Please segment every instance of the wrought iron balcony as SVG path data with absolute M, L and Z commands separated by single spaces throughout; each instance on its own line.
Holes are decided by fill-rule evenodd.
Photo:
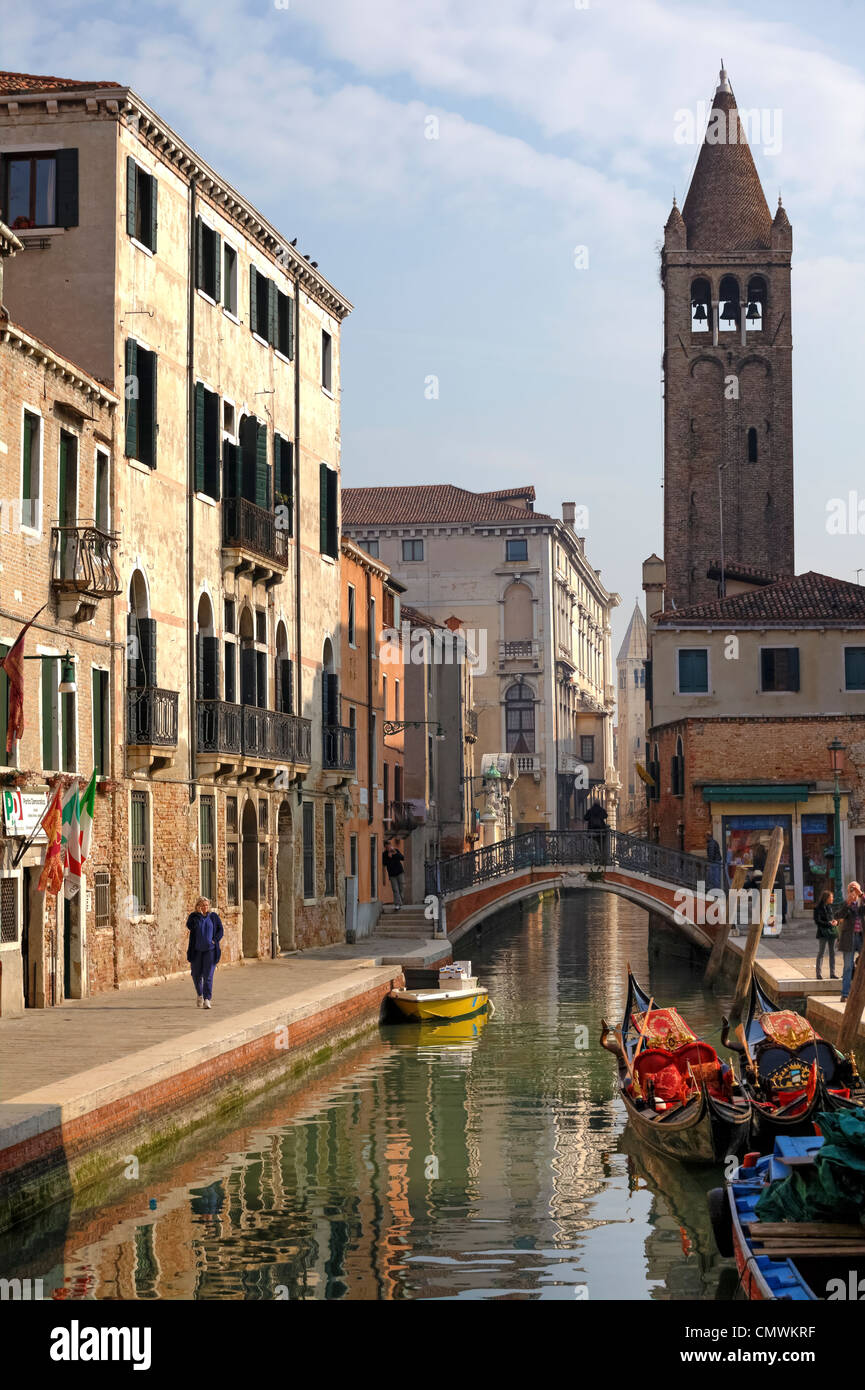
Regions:
M 392 833 L 401 834 L 409 834 L 418 826 L 423 823 L 422 818 L 416 813 L 415 804 L 411 802 L 399 801 L 392 801 L 389 806 L 389 815 L 387 823 Z
M 323 730 L 323 743 L 322 768 L 329 770 L 353 771 L 356 765 L 355 742 L 356 728 L 340 726 L 326 726 Z
M 523 640 L 503 640 L 499 642 L 499 662 L 522 661 L 530 661 L 537 662 L 539 658 L 539 644 L 533 638 Z
M 178 692 L 152 687 L 129 687 L 127 691 L 127 744 L 131 746 L 176 747 L 178 740 Z
M 265 561 L 287 569 L 288 561 L 288 531 L 277 524 L 277 518 L 275 512 L 260 507 L 244 498 L 223 498 L 223 544 L 227 547 L 243 550 Z
M 296 715 L 248 705 L 243 706 L 216 700 L 197 700 L 197 752 L 240 755 L 276 762 L 309 764 L 311 760 L 311 722 Z
M 52 557 L 52 583 L 58 592 L 97 598 L 117 594 L 122 590 L 114 563 L 114 556 L 118 543 L 117 535 L 102 530 L 90 522 L 80 522 L 73 525 L 53 526 L 51 533 Z

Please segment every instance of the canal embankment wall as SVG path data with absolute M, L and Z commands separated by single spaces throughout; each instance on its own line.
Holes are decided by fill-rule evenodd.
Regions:
M 401 962 L 365 959 L 332 960 L 324 950 L 318 979 L 314 961 L 306 961 L 299 981 L 287 961 L 259 963 L 218 973 L 215 1005 L 229 1016 L 196 1009 L 190 981 L 170 981 L 146 991 L 127 991 L 107 1002 L 103 996 L 4 1024 L 0 1040 L 5 1061 L 0 1068 L 0 1231 L 32 1218 L 52 1204 L 66 1200 L 93 1183 L 117 1176 L 190 1130 L 232 1110 L 270 1086 L 299 1084 L 311 1069 L 379 1025 L 387 993 L 405 982 Z M 69 1072 L 69 1058 L 77 1043 L 98 1064 Z M 42 1084 L 16 1094 L 16 1076 L 43 1080 Z M 158 1037 L 150 1046 L 128 1048 L 130 1039 Z M 15 1047 L 36 1049 L 32 1056 L 15 1058 Z M 66 1050 L 58 1051 L 57 1038 L 66 1043 Z

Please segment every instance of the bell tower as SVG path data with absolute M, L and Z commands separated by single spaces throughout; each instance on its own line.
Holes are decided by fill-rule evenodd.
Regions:
M 664 296 L 664 551 L 667 579 L 666 606 L 681 607 L 718 598 L 719 582 L 706 576 L 710 565 L 738 563 L 780 575 L 794 572 L 790 277 L 793 232 L 781 203 L 772 219 L 726 72 L 723 68 L 683 209 L 674 204 L 665 227 L 661 272 Z

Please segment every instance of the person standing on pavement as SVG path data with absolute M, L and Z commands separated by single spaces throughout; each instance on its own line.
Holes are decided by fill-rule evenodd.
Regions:
M 388 876 L 393 897 L 394 909 L 400 911 L 403 902 L 404 882 L 404 857 L 395 840 L 390 840 L 385 843 L 382 859 L 383 866 Z
M 835 944 L 838 937 L 838 930 L 833 906 L 834 896 L 831 889 L 824 889 L 814 909 L 814 918 L 818 943 L 816 961 L 816 979 L 822 980 L 822 961 L 828 947 L 830 978 L 837 979 L 835 964 Z
M 220 942 L 224 934 L 223 924 L 207 898 L 200 897 L 186 923 L 188 934 L 187 958 L 189 962 L 197 999 L 197 1007 L 208 1009 L 212 1007 L 212 985 L 215 968 L 221 956 Z
M 723 861 L 721 850 L 718 842 L 710 830 L 706 833 L 706 857 L 709 867 L 707 876 L 709 888 L 721 888 L 722 868 Z
M 863 936 L 863 919 L 865 919 L 865 898 L 858 882 L 852 880 L 848 885 L 846 898 L 837 919 L 840 926 L 839 944 L 844 960 L 840 1001 L 846 1001 L 850 991 L 857 952 L 861 949 Z

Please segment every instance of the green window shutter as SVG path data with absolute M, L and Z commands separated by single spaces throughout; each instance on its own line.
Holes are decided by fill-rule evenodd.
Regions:
M 220 403 L 219 396 L 213 392 L 206 391 L 204 403 L 205 416 L 204 429 L 205 448 L 204 463 L 204 491 L 215 500 L 220 498 L 219 435 Z
M 240 451 L 238 445 L 226 441 L 223 446 L 223 486 L 225 498 L 234 498 L 240 496 Z
M 257 301 L 257 283 L 258 273 L 255 267 L 251 265 L 250 270 L 250 328 L 252 333 L 260 333 L 258 322 Z
M 196 492 L 203 492 L 205 488 L 205 388 L 201 382 L 195 382 L 194 414 L 194 484 Z
M 287 355 L 290 359 L 294 360 L 295 326 L 295 300 L 289 296 L 288 299 L 287 312 L 288 338 Z
M 127 173 L 126 186 L 126 227 L 128 235 L 135 236 L 135 215 L 137 170 L 135 162 L 132 156 L 127 156 L 126 169 Z
M 104 775 L 104 712 L 102 698 L 103 694 L 102 683 L 103 672 L 94 668 L 92 672 L 92 705 L 93 727 L 93 764 L 98 776 Z
M 275 347 L 278 343 L 278 293 L 276 283 L 269 279 L 268 284 L 268 329 L 267 334 L 268 342 Z
M 125 366 L 125 382 L 126 410 L 125 433 L 125 454 L 130 457 L 137 457 L 138 418 L 138 406 L 137 342 L 129 337 L 126 341 Z
M 56 165 L 56 203 L 55 208 L 56 224 L 61 227 L 77 226 L 79 221 L 78 176 L 78 148 L 68 148 L 58 150 L 55 157 Z
M 57 684 L 55 666 L 55 658 L 47 657 L 41 661 L 42 731 L 42 769 L 54 771 L 59 770 L 59 751 L 56 738 L 56 710 Z
M 23 424 L 22 469 L 22 500 L 28 501 L 32 495 L 31 463 L 33 434 L 33 417 L 25 410 Z
M 329 496 L 328 479 L 328 466 L 324 463 L 320 463 L 320 549 L 321 553 L 327 553 L 329 528 L 328 523 L 328 500 Z
M 195 288 L 204 288 L 204 225 L 200 217 L 196 217 L 195 228 Z
M 267 508 L 269 504 L 268 490 L 267 431 L 266 423 L 258 422 L 257 428 L 256 451 L 256 470 L 255 477 L 256 503 L 259 507 Z
M 149 464 L 151 468 L 155 469 L 157 461 L 158 420 L 157 413 L 157 379 L 158 357 L 154 352 L 151 356 L 150 395 L 150 414 L 152 435 Z
M 328 506 L 327 510 L 328 528 L 328 548 L 327 553 L 332 557 L 337 558 L 339 549 L 338 542 L 338 475 L 336 469 L 328 469 L 327 473 L 328 491 Z
M 157 211 L 157 200 L 158 186 L 157 179 L 151 176 L 150 240 L 149 245 L 149 249 L 155 253 L 157 246 L 157 226 L 158 222 Z
M 214 247 L 214 298 L 217 303 L 221 303 L 221 270 L 222 248 L 222 240 L 219 234 L 214 231 L 213 235 Z

